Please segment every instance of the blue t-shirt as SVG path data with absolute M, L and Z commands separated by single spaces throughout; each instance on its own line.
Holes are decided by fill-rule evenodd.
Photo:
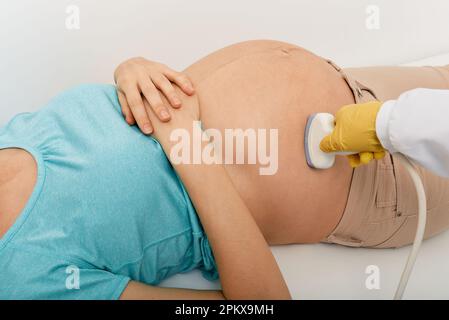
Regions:
M 199 268 L 207 279 L 218 279 L 216 266 L 209 243 L 185 188 L 166 157 L 160 145 L 154 138 L 141 134 L 137 127 L 131 127 L 123 120 L 114 85 L 82 85 L 58 95 L 39 112 L 19 114 L 0 130 L 0 148 L 20 147 L 33 155 L 37 163 L 37 181 L 32 195 L 14 224 L 0 240 L 0 299 L 117 299 L 130 279 L 154 285 L 171 275 Z

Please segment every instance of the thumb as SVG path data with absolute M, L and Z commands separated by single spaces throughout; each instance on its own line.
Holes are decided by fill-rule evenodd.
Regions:
M 380 151 L 378 152 L 374 152 L 374 158 L 377 160 L 382 159 L 385 155 L 385 151 Z
M 330 135 L 325 136 L 320 143 L 320 149 L 324 152 L 332 152 L 341 151 L 341 150 L 336 143 L 335 144 L 332 138 L 332 134 L 328 134 Z
M 349 164 L 352 168 L 356 168 L 361 165 L 360 160 L 359 154 L 350 154 L 352 155 L 347 155 L 347 158 L 349 162 Z

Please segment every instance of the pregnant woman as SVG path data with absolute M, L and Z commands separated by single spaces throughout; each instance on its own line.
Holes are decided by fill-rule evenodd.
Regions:
M 343 105 L 378 99 L 383 100 L 395 98 L 402 92 L 416 87 L 449 88 L 449 68 L 366 68 L 342 70 L 332 63 L 296 46 L 276 41 L 250 41 L 225 48 L 202 59 L 179 74 L 160 64 L 142 59 L 131 59 L 119 66 L 115 75 L 118 90 L 110 85 L 83 85 L 59 95 L 39 112 L 16 115 L 0 132 L 0 298 L 107 299 L 217 299 L 221 298 L 288 299 L 291 295 L 268 245 L 323 242 L 359 247 L 385 248 L 402 246 L 413 242 L 417 206 L 413 186 L 403 169 L 392 155 L 353 170 L 340 156 L 332 169 L 320 171 L 310 169 L 306 164 L 303 147 L 303 133 L 307 115 L 316 112 L 335 113 Z M 169 136 L 177 128 L 193 135 L 195 120 L 201 120 L 202 129 L 277 129 L 278 164 L 275 174 L 261 176 L 258 164 L 193 164 L 173 162 L 169 155 L 176 144 Z M 426 238 L 439 233 L 449 226 L 449 182 L 419 167 L 426 190 L 429 211 Z M 156 286 L 163 278 L 199 267 L 207 279 L 220 279 L 223 291 L 209 291 L 161 288 Z M 214 142 L 209 140 L 201 143 L 203 150 Z

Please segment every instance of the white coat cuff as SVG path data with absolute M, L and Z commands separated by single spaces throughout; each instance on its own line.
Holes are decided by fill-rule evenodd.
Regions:
M 388 150 L 389 153 L 394 153 L 398 151 L 393 147 L 390 138 L 390 132 L 389 128 L 391 113 L 394 106 L 396 102 L 395 100 L 390 100 L 385 102 L 384 102 L 379 111 L 376 118 L 376 130 L 377 136 L 382 145 L 384 149 Z

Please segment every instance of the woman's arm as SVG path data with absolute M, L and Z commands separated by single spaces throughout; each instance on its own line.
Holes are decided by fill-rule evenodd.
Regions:
M 223 290 L 223 295 L 228 299 L 291 299 L 290 295 L 281 273 L 268 245 L 256 223 L 245 204 L 237 192 L 223 166 L 219 165 L 191 165 L 181 164 L 174 167 L 185 184 L 209 239 L 217 263 Z M 165 146 L 170 146 L 168 141 L 164 141 Z
M 220 290 L 201 290 L 189 289 L 171 288 L 167 288 L 152 286 L 137 282 L 131 281 L 126 288 L 120 297 L 121 300 L 193 300 L 191 299 L 200 300 L 221 300 L 225 298 Z
M 174 164 L 175 169 L 185 185 L 194 204 L 212 247 L 220 276 L 224 297 L 228 299 L 291 299 L 290 294 L 277 264 L 266 241 L 247 207 L 236 190 L 223 165 L 193 164 Z M 167 123 L 160 122 L 152 111 L 148 114 L 155 128 L 155 136 L 163 147 L 166 154 L 170 156 L 170 150 L 177 142 L 170 141 L 170 135 L 173 130 L 181 128 L 188 131 L 193 136 L 192 122 L 199 119 L 199 108 L 197 99 L 193 97 L 188 97 L 184 95 L 185 99 L 184 107 L 180 109 L 170 109 L 172 120 Z M 211 141 L 201 143 L 203 148 Z

